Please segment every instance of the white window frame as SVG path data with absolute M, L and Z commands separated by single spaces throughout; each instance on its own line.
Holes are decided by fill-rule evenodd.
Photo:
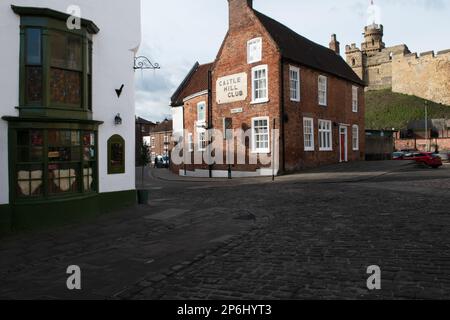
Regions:
M 301 98 L 300 81 L 301 83 L 300 68 L 292 66 L 291 65 L 289 69 L 290 89 L 290 100 L 294 102 L 300 102 Z M 294 74 L 296 74 L 296 77 L 294 77 Z M 292 83 L 295 82 L 295 84 Z
M 247 60 L 248 64 L 259 62 L 262 60 L 262 39 L 263 38 L 260 37 L 249 40 L 247 43 Z M 253 48 L 257 48 L 254 51 Z M 255 55 L 253 55 L 253 52 L 255 52 Z
M 332 121 L 328 120 L 319 119 L 318 124 L 318 129 L 319 147 L 319 151 L 333 151 L 333 132 Z M 325 128 L 323 128 L 323 125 L 325 125 Z M 328 143 L 323 143 L 326 142 Z
M 205 101 L 200 101 L 202 102 L 197 103 L 197 122 L 200 126 L 200 124 L 205 124 L 206 122 L 206 108 L 207 106 Z M 203 115 L 203 119 L 201 119 L 201 115 L 202 113 L 200 111 L 200 106 L 203 106 L 204 108 Z
M 156 140 L 155 136 L 152 136 L 150 140 L 151 148 L 156 148 Z
M 359 98 L 359 88 L 356 86 L 352 86 L 352 111 L 355 113 L 357 113 L 359 108 L 358 102 Z
M 352 145 L 353 151 L 359 151 L 360 147 L 359 142 L 359 126 L 357 125 L 353 125 L 352 128 Z
M 193 135 L 194 134 L 190 133 L 188 135 L 188 152 L 190 152 L 190 153 L 194 151 L 194 142 Z
M 207 134 L 206 129 L 198 129 L 197 132 L 198 152 L 202 152 L 206 151 L 208 143 Z M 203 134 L 204 136 L 204 141 L 202 138 Z
M 269 92 L 268 88 L 269 84 L 268 77 L 268 65 L 262 65 L 254 67 L 251 71 L 252 75 L 252 104 L 263 103 L 268 102 L 269 100 Z M 265 72 L 265 97 L 261 98 L 256 98 L 256 89 L 255 82 L 258 81 L 263 81 L 260 79 L 256 79 L 255 76 L 255 72 L 260 71 L 261 71 L 264 70 Z
M 328 99 L 328 79 L 326 76 L 320 75 L 318 78 L 318 102 L 320 106 L 327 106 Z M 323 101 L 322 98 L 321 94 L 324 94 L 323 98 L 325 99 Z
M 251 144 L 252 148 L 252 153 L 265 154 L 267 154 L 271 152 L 271 144 L 270 135 L 271 137 L 270 130 L 270 118 L 268 117 L 256 117 L 251 119 L 252 123 L 252 132 L 251 136 L 252 140 Z M 267 135 L 268 147 L 266 148 L 257 148 L 256 145 L 257 144 L 256 139 L 256 133 L 255 128 L 256 130 L 255 123 L 257 121 L 262 121 L 260 120 L 268 122 L 267 123 Z M 260 134 L 258 135 L 262 135 L 264 134 Z
M 315 151 L 315 139 L 314 122 L 314 118 L 304 117 L 303 120 L 304 141 L 304 150 L 308 152 L 311 151 Z M 309 134 L 311 138 L 310 140 L 311 146 L 307 146 L 307 139 L 306 139 Z M 311 132 L 307 132 L 307 130 L 309 127 Z M 310 126 L 307 126 L 306 123 L 309 122 Z

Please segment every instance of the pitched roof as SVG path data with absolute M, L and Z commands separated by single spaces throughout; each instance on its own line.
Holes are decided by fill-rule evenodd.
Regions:
M 171 106 L 178 106 L 183 105 L 183 100 L 188 97 L 194 94 L 204 91 L 208 89 L 208 71 L 212 70 L 213 63 L 206 64 L 200 65 L 197 62 L 184 80 L 175 92 L 171 99 Z
M 156 124 L 152 122 L 143 118 L 139 117 L 136 118 L 136 123 L 139 124 L 143 124 L 154 125 Z
M 325 72 L 364 86 L 364 82 L 359 78 L 348 64 L 344 60 L 341 56 L 336 54 L 333 50 L 320 45 L 302 36 L 275 20 L 255 10 L 255 14 L 280 48 L 282 56 L 287 59 L 323 72 Z
M 173 131 L 173 121 L 171 120 L 167 120 L 167 119 L 160 123 L 157 123 L 155 127 L 151 128 L 150 132 L 153 133 L 164 132 L 168 132 Z

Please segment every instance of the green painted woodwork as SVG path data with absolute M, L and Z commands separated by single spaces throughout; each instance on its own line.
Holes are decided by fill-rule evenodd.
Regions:
M 136 190 L 129 190 L 125 191 L 96 194 L 74 198 L 67 200 L 44 201 L 31 204 L 26 204 L 4 205 L 0 206 L 0 235 L 4 235 L 13 232 L 18 232 L 44 229 L 82 222 L 91 220 L 101 215 L 110 213 L 125 208 L 134 206 L 137 202 Z
M 47 17 L 64 22 L 64 24 L 71 15 L 64 13 L 50 9 L 46 8 L 32 7 L 23 7 L 19 6 L 11 5 L 12 10 L 17 14 L 23 16 L 38 17 L 38 19 L 43 17 Z M 86 19 L 81 19 L 81 23 L 82 27 L 86 28 L 87 31 L 92 34 L 97 34 L 100 30 L 95 24 L 95 23 L 90 20 Z
M 8 234 L 12 229 L 12 213 L 11 206 L 9 205 L 0 205 L 0 235 L 4 234 Z
M 119 135 L 114 135 L 108 139 L 107 147 L 108 149 L 108 174 L 125 174 L 125 140 Z
M 90 55 L 92 55 L 92 35 L 99 32 L 98 27 L 91 21 L 82 19 L 81 23 L 82 27 L 80 30 L 69 30 L 66 25 L 67 19 L 70 15 L 45 8 L 36 8 L 12 6 L 13 11 L 21 16 L 20 37 L 20 58 L 19 77 L 20 81 L 19 96 L 19 106 L 15 107 L 19 110 L 20 117 L 42 117 L 65 118 L 92 120 L 92 106 L 89 97 L 91 88 L 89 88 L 88 78 L 92 71 L 88 72 L 89 66 Z M 57 31 L 69 34 L 80 36 L 82 40 L 82 58 L 81 85 L 80 89 L 81 93 L 81 105 L 74 105 L 60 102 L 56 103 L 51 101 L 50 96 L 50 71 L 51 67 L 50 62 L 51 43 L 50 38 L 50 32 Z M 35 28 L 42 29 L 42 102 L 40 106 L 32 103 L 27 103 L 26 98 L 26 28 Z

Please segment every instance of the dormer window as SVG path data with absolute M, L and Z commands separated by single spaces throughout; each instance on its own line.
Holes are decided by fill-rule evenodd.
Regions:
M 248 40 L 247 47 L 247 56 L 248 62 L 249 64 L 259 62 L 262 60 L 262 38 L 256 38 L 249 41 Z

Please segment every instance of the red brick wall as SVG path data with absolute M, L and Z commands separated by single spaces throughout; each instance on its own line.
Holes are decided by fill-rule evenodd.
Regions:
M 418 140 L 410 139 L 397 139 L 395 142 L 395 149 L 397 150 L 416 149 L 420 151 L 428 151 L 426 146 L 427 146 L 427 140 L 423 139 L 416 139 Z M 430 151 L 435 151 L 434 145 L 438 145 L 440 151 L 450 151 L 450 138 L 439 138 L 435 139 L 428 140 L 428 145 L 431 147 Z
M 159 155 L 164 155 L 165 147 L 166 146 L 168 146 L 168 151 L 170 155 L 171 150 L 172 151 L 174 144 L 172 141 L 172 131 L 167 131 L 169 132 L 154 132 L 150 134 L 150 141 L 152 145 L 152 138 L 154 138 L 154 146 L 151 145 L 150 152 L 153 153 L 158 156 Z M 169 140 L 168 144 L 165 143 L 165 137 L 167 136 Z
M 365 108 L 364 89 L 360 86 L 359 93 L 359 103 L 358 114 L 352 111 L 352 84 L 345 80 L 292 63 L 284 63 L 285 101 L 285 113 L 289 116 L 285 125 L 286 153 L 286 170 L 296 170 L 339 162 L 340 158 L 339 152 L 340 148 L 339 131 L 339 126 L 333 126 L 333 151 L 319 151 L 318 120 L 330 120 L 334 123 L 350 125 L 347 130 L 348 157 L 348 161 L 358 161 L 364 159 L 365 141 L 365 129 L 364 120 Z M 303 117 L 314 118 L 315 152 L 304 152 L 304 144 Z M 300 102 L 294 102 L 290 100 L 290 87 L 289 70 L 290 66 L 299 67 L 301 76 L 300 85 Z M 319 75 L 327 76 L 328 88 L 328 107 L 318 105 L 318 79 Z M 359 125 L 359 138 L 360 144 L 359 151 L 353 151 L 352 144 L 352 125 Z
M 213 78 L 213 115 L 214 119 L 213 123 L 214 127 L 222 129 L 223 125 L 223 118 L 230 117 L 233 119 L 233 129 L 249 129 L 252 125 L 251 118 L 265 116 L 269 117 L 270 126 L 272 129 L 273 119 L 276 119 L 279 127 L 280 107 L 280 56 L 277 47 L 271 38 L 251 11 L 244 8 L 243 11 L 239 10 L 239 15 L 245 14 L 241 17 L 247 21 L 244 25 L 241 21 L 237 27 L 232 25 L 219 53 L 214 67 Z M 246 100 L 233 103 L 221 104 L 216 104 L 216 82 L 218 78 L 242 72 L 247 73 L 247 90 L 248 94 Z M 252 68 L 261 65 L 268 65 L 268 84 L 269 100 L 267 103 L 255 104 L 251 104 L 252 98 Z M 251 64 L 247 64 L 247 41 L 258 37 L 262 37 L 262 61 Z M 241 165 L 233 168 L 233 170 L 254 171 L 265 166 L 259 165 Z M 231 114 L 231 110 L 236 108 L 243 108 L 243 113 Z M 227 166 L 216 166 L 215 169 L 221 170 L 225 170 Z M 242 3 L 246 1 L 234 1 Z
M 328 77 L 328 107 L 318 106 L 318 80 L 319 72 L 301 66 L 301 102 L 291 102 L 289 87 L 289 63 L 283 63 L 277 46 L 251 10 L 245 7 L 246 0 L 230 0 L 230 13 L 237 12 L 239 19 L 230 19 L 230 28 L 219 52 L 213 68 L 212 79 L 212 128 L 223 130 L 223 118 L 232 117 L 234 129 L 247 129 L 252 127 L 251 118 L 265 116 L 269 117 L 271 129 L 275 119 L 277 128 L 280 128 L 281 106 L 281 73 L 284 78 L 284 101 L 286 118 L 285 127 L 285 138 L 286 170 L 291 171 L 326 164 L 339 162 L 339 126 L 333 126 L 333 152 L 319 152 L 318 131 L 318 119 L 329 120 L 333 122 L 348 124 L 348 145 L 349 161 L 364 160 L 365 140 L 364 114 L 365 110 L 363 87 L 359 91 L 359 113 L 352 113 L 352 84 L 344 80 L 324 74 Z M 216 104 L 216 83 L 218 78 L 243 72 L 247 74 L 247 88 L 248 94 L 245 101 L 223 104 Z M 268 65 L 269 102 L 260 104 L 251 104 L 252 97 L 251 68 L 261 65 Z M 197 103 L 201 101 L 207 102 L 207 95 L 196 97 L 185 103 L 184 115 L 185 119 L 185 128 L 190 132 L 194 132 L 194 140 L 197 144 L 195 125 L 197 118 Z M 316 152 L 304 152 L 303 139 L 303 116 L 314 118 Z M 261 36 L 263 45 L 262 61 L 251 64 L 247 64 L 247 41 Z M 352 151 L 352 127 L 355 123 L 359 125 L 360 141 L 360 151 Z M 254 171 L 265 166 L 259 165 L 240 165 L 232 167 L 234 171 Z M 187 170 L 200 169 L 208 169 L 207 165 L 197 166 L 187 165 Z M 228 165 L 214 165 L 214 170 L 226 170 Z M 243 108 L 243 113 L 232 114 L 231 109 Z M 280 142 L 280 163 L 283 163 L 282 145 Z
M 197 105 L 201 102 L 205 102 L 208 106 L 208 96 L 209 95 L 205 94 L 191 99 L 185 102 L 184 107 L 184 127 L 187 132 L 193 134 L 194 148 L 194 152 L 190 153 L 191 160 L 191 164 L 187 164 L 186 166 L 181 166 L 181 170 L 182 169 L 186 168 L 186 170 L 191 171 L 198 169 L 206 169 L 209 167 L 206 165 L 193 165 L 194 161 L 195 153 L 198 153 L 198 140 L 196 123 L 198 119 L 197 118 Z M 208 119 L 208 110 L 206 110 L 206 119 Z M 187 143 L 188 136 L 186 136 L 185 138 Z M 183 151 L 188 152 L 188 149 Z

